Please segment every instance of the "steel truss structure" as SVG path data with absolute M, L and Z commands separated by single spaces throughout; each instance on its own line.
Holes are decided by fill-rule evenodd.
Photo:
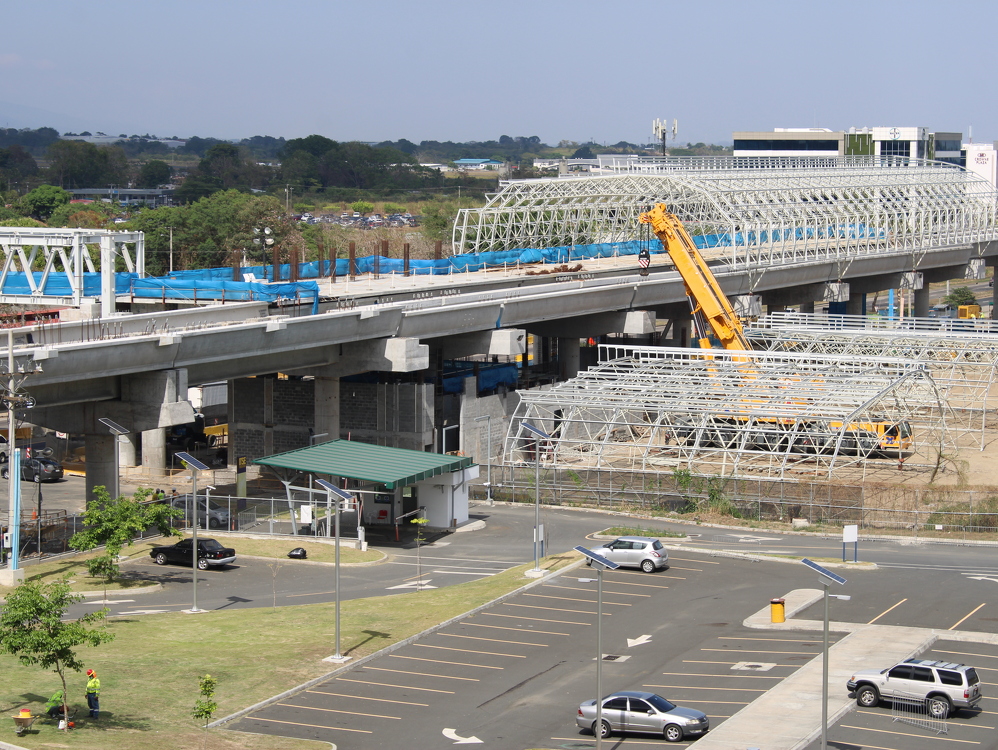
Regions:
M 885 253 L 918 255 L 932 248 L 967 245 L 998 238 L 998 194 L 990 183 L 953 165 L 923 160 L 869 157 L 820 161 L 807 167 L 775 159 L 770 167 L 750 166 L 763 160 L 675 160 L 656 170 L 631 171 L 619 175 L 505 182 L 483 208 L 460 210 L 453 229 L 453 252 L 477 252 L 621 242 L 639 238 L 638 215 L 660 201 L 683 221 L 691 235 L 702 238 L 712 257 L 735 268 L 798 264 Z
M 119 258 L 128 271 L 144 276 L 144 234 L 140 232 L 123 232 L 107 230 L 0 227 L 0 251 L 4 257 L 0 275 L 0 302 L 19 304 L 53 304 L 79 307 L 85 296 L 84 274 L 101 272 L 102 317 L 107 317 L 114 313 L 115 291 L 115 272 Z M 8 281 L 14 274 L 23 274 L 29 293 L 8 291 Z M 62 282 L 58 292 L 49 291 L 49 282 L 59 278 Z M 96 266 L 89 246 L 97 245 Z
M 763 352 L 734 352 L 680 348 L 615 346 L 603 345 L 599 364 L 571 380 L 542 391 L 524 390 L 504 443 L 504 462 L 514 465 L 534 463 L 539 447 L 544 464 L 556 468 L 588 468 L 672 472 L 679 469 L 703 476 L 776 478 L 829 478 L 868 479 L 868 473 L 881 468 L 935 470 L 956 444 L 947 424 L 948 408 L 928 369 L 921 363 L 894 358 Z M 538 440 L 521 426 L 524 421 L 551 435 L 551 440 Z
M 880 356 L 905 359 L 924 364 L 955 415 L 949 426 L 963 431 L 960 437 L 973 432 L 979 440 L 980 449 L 984 449 L 986 420 L 990 395 L 998 365 L 998 333 L 974 332 L 970 330 L 957 332 L 943 332 L 926 330 L 882 329 L 860 330 L 801 324 L 795 326 L 785 323 L 773 326 L 767 315 L 758 324 L 746 328 L 745 335 L 756 349 L 822 356 L 831 355 L 856 357 L 862 360 Z

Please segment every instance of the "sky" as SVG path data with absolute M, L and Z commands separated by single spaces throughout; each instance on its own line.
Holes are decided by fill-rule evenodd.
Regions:
M 8 31 L 0 48 L 0 128 L 54 127 L 58 130 L 236 139 L 257 135 L 291 138 L 317 133 L 338 141 L 426 140 L 485 141 L 507 136 L 538 136 L 544 142 L 650 143 L 654 119 L 678 120 L 678 143 L 730 143 L 734 131 L 767 131 L 779 127 L 925 126 L 933 131 L 958 131 L 977 142 L 998 141 L 998 103 L 993 92 L 993 41 L 998 5 L 994 0 L 925 1 L 843 0 L 833 3 L 772 0 L 616 0 L 612 2 L 589 0 L 445 0 L 357 2 L 338 0 L 162 0 L 158 2 L 48 0 L 44 3 L 1 1 L 0 17 Z

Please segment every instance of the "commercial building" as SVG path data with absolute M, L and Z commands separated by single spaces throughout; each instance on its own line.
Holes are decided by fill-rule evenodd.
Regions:
M 962 132 L 932 132 L 924 127 L 893 127 L 851 128 L 847 131 L 835 131 L 825 128 L 777 128 L 770 132 L 733 132 L 735 157 L 831 158 L 845 156 L 886 156 L 937 160 L 964 166 L 966 161 L 961 148 Z

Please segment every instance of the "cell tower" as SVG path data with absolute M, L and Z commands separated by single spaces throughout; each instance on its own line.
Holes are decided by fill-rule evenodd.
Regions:
M 671 136 L 674 141 L 678 131 L 678 120 L 673 118 L 671 132 L 668 123 L 668 117 L 664 120 L 657 119 L 653 121 L 653 135 L 656 141 L 661 141 L 662 147 L 662 155 L 666 156 L 666 149 L 667 139 Z

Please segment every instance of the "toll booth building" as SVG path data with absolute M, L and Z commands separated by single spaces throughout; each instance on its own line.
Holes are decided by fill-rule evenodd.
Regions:
M 359 514 L 356 518 L 346 519 L 348 523 L 356 522 L 359 527 L 395 527 L 415 517 L 426 517 L 429 530 L 453 530 L 469 521 L 468 490 L 470 481 L 478 477 L 478 467 L 471 458 L 388 447 L 347 440 L 335 440 L 308 447 L 257 459 L 255 463 L 269 468 L 285 486 L 295 534 L 300 532 L 299 526 L 314 521 L 316 530 L 304 533 L 328 534 L 327 492 L 309 479 L 323 479 L 355 496 L 359 502 L 348 510 Z

